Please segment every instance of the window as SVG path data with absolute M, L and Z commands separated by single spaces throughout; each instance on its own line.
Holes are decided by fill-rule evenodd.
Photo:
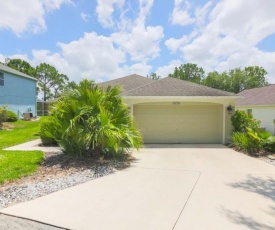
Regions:
M 252 115 L 252 109 L 247 109 L 247 113 L 251 115 Z
M 0 71 L 0 86 L 4 86 L 4 73 L 1 73 Z

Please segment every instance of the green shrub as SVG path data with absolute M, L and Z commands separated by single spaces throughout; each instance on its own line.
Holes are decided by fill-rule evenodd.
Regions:
M 7 110 L 6 113 L 5 117 L 6 115 L 6 121 L 9 122 L 14 122 L 18 120 L 18 117 L 13 111 Z
M 56 139 L 58 134 L 61 135 L 58 131 L 57 128 L 58 127 L 57 124 L 53 124 L 54 120 L 53 118 L 51 119 L 49 119 L 45 117 L 45 120 L 41 123 L 40 128 L 40 137 L 43 144 L 44 145 L 57 145 L 57 143 Z
M 233 146 L 235 146 L 238 150 L 242 150 L 248 153 L 256 153 L 264 150 L 267 151 L 271 152 L 275 152 L 275 137 L 273 136 L 268 132 L 256 132 L 251 129 L 252 128 L 247 128 L 247 132 L 234 132 L 231 138 Z
M 139 149 L 142 145 L 142 139 L 141 135 L 134 125 L 127 107 L 122 101 L 120 95 L 120 91 L 116 86 L 115 88 L 109 87 L 104 91 L 98 87 L 95 83 L 87 80 L 83 80 L 73 89 L 66 92 L 52 105 L 48 119 L 42 124 L 40 133 L 43 143 L 52 142 L 56 141 L 64 150 L 65 153 L 73 155 L 82 156 L 89 154 L 95 154 L 116 156 L 124 153 L 133 148 Z
M 263 144 L 260 138 L 252 131 L 253 132 L 234 132 L 231 138 L 233 146 L 238 150 L 241 150 L 245 152 L 250 154 L 253 153 L 257 153 L 263 148 Z
M 3 126 L 3 124 L 6 120 L 6 114 L 7 112 L 6 107 L 0 107 L 0 130 L 2 130 Z
M 260 127 L 260 121 L 256 119 L 253 118 L 252 114 L 249 114 L 244 111 L 237 110 L 231 118 L 231 121 L 233 126 L 234 132 L 246 132 L 247 130 L 245 129 L 250 128 L 254 131 L 257 131 Z
M 271 136 L 267 138 L 264 144 L 264 149 L 269 152 L 275 152 L 275 136 Z
M 234 132 L 232 136 L 230 138 L 232 141 L 233 146 L 238 150 L 243 150 L 247 151 L 248 150 L 249 142 L 249 138 L 247 134 L 243 132 Z

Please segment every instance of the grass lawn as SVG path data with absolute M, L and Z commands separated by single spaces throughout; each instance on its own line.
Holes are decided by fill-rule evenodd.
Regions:
M 9 147 L 39 138 L 38 133 L 40 129 L 40 124 L 43 118 L 37 121 L 20 121 L 10 123 L 6 123 L 7 125 L 15 127 L 11 130 L 4 130 L 0 131 L 0 184 L 7 181 L 19 178 L 23 176 L 29 175 L 36 171 L 40 163 L 43 159 L 43 152 L 39 151 L 6 151 L 1 149 Z

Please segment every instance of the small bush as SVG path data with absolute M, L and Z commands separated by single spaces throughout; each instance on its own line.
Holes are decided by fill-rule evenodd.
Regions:
M 244 111 L 237 110 L 231 118 L 231 121 L 235 132 L 246 132 L 247 130 L 247 128 L 251 128 L 254 131 L 258 131 L 260 127 L 260 121 L 256 119 L 253 118 L 252 114 L 249 114 Z
M 256 132 L 251 129 L 252 128 L 247 128 L 247 132 L 234 132 L 231 138 L 233 146 L 238 150 L 240 150 L 244 151 L 248 153 L 257 153 L 262 151 L 275 152 L 275 137 L 273 136 L 268 132 Z
M 45 120 L 41 123 L 40 130 L 40 137 L 43 145 L 57 145 L 57 140 L 54 138 L 57 138 L 57 136 L 61 136 L 60 130 L 57 129 L 57 125 L 55 123 L 54 125 L 53 119 L 45 118 Z
M 257 136 L 254 136 L 254 134 L 247 132 L 234 132 L 231 138 L 233 146 L 238 150 L 241 150 L 245 152 L 250 154 L 253 153 L 258 153 L 263 147 L 261 140 L 261 138 L 257 138 Z
M 3 126 L 3 124 L 6 120 L 6 115 L 7 111 L 5 107 L 0 107 L 0 130 L 2 130 Z
M 271 136 L 267 138 L 264 144 L 264 149 L 269 152 L 275 152 L 275 136 Z
M 6 115 L 6 121 L 9 122 L 14 122 L 18 120 L 18 117 L 13 111 L 7 110 L 6 113 L 5 117 Z
M 243 132 L 234 132 L 232 136 L 230 137 L 232 141 L 233 146 L 236 147 L 237 150 L 247 150 L 249 145 L 249 139 L 247 134 Z

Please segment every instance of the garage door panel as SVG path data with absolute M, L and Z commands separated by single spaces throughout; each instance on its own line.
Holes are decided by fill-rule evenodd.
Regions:
M 137 126 L 140 130 L 143 136 L 145 143 L 221 143 L 222 131 L 222 107 L 217 105 L 197 106 L 176 106 L 144 105 L 134 105 L 134 114 L 137 124 Z

